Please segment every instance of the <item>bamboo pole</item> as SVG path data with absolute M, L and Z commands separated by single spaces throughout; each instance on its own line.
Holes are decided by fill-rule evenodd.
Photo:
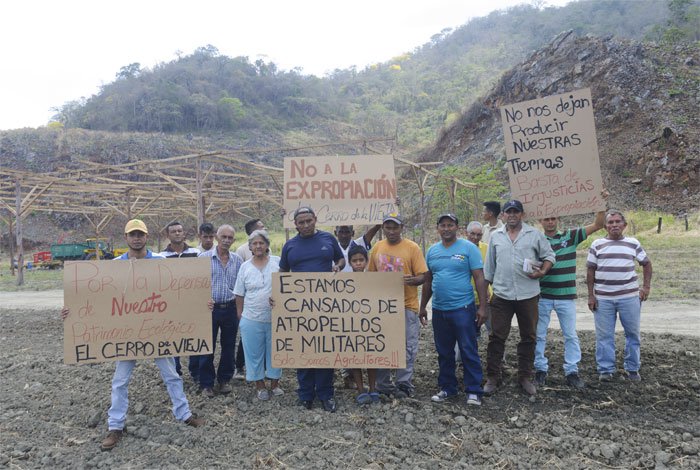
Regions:
M 23 235 L 21 219 L 21 205 L 22 201 L 21 190 L 21 184 L 19 179 L 15 179 L 16 206 L 15 211 L 17 238 L 17 279 L 16 283 L 18 287 L 24 285 L 24 260 L 23 239 Z

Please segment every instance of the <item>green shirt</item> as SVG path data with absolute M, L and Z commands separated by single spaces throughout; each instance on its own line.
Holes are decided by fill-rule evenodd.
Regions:
M 586 230 L 582 226 L 574 229 L 568 229 L 564 232 L 558 231 L 554 236 L 550 237 L 545 235 L 556 255 L 556 262 L 549 272 L 540 281 L 541 297 L 551 299 L 576 299 L 576 247 L 587 238 Z

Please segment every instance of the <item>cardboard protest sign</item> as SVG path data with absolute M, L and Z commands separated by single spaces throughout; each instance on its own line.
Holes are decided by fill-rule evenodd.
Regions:
M 527 217 L 539 219 L 549 217 L 595 212 L 605 209 L 605 203 L 601 196 L 602 184 L 590 88 L 501 107 L 501 114 L 512 198 L 522 201 Z
M 373 273 L 273 273 L 272 296 L 275 303 L 272 313 L 272 367 L 293 368 L 404 368 L 406 361 L 404 293 L 402 273 Z
M 64 360 L 66 364 L 206 354 L 211 353 L 212 331 L 211 314 L 206 303 L 211 297 L 211 258 L 187 258 L 183 259 L 148 259 L 66 262 L 64 266 L 64 302 L 71 312 L 64 322 Z
M 396 180 L 392 155 L 361 155 L 357 156 L 312 157 L 289 157 L 284 159 L 284 207 L 286 214 L 284 221 L 284 228 L 294 228 L 293 212 L 300 206 L 310 206 L 316 214 L 318 224 L 327 226 L 344 225 L 367 225 L 381 223 L 385 215 L 396 210 L 395 202 L 397 195 Z

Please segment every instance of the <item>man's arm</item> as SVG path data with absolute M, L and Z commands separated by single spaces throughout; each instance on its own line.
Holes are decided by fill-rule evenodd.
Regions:
M 584 227 L 587 237 L 599 230 L 605 227 L 605 217 L 606 211 L 604 210 L 596 213 L 596 216 L 594 222 Z M 607 190 L 603 189 L 601 192 L 601 196 L 606 203 L 607 208 L 607 201 L 609 194 Z
M 342 258 L 340 258 L 333 266 L 332 271 L 334 272 L 338 272 L 342 271 L 346 264 L 345 261 L 344 257 Z
M 596 268 L 592 266 L 588 266 L 587 269 L 586 281 L 588 292 L 588 306 L 591 311 L 595 311 L 597 308 L 597 301 L 595 295 L 594 287 L 595 277 L 595 272 Z
M 477 324 L 479 327 L 485 323 L 487 319 L 487 311 L 486 306 L 488 302 L 487 283 L 484 278 L 483 269 L 473 269 L 471 272 L 476 288 L 479 301 L 479 307 L 477 311 Z
M 381 224 L 377 224 L 368 229 L 363 236 L 364 241 L 366 246 L 371 246 L 371 242 L 376 235 L 376 234 L 381 228 Z
M 425 326 L 427 325 L 427 304 L 432 296 L 432 273 L 429 271 L 425 273 L 424 285 L 422 289 L 421 296 L 421 300 L 419 312 L 419 318 L 422 325 Z
M 652 264 L 650 260 L 645 264 L 643 266 L 643 285 L 640 289 L 640 299 L 643 301 L 647 300 L 649 295 L 650 291 L 652 276 Z
M 404 284 L 411 286 L 418 286 L 422 285 L 426 282 L 426 278 L 427 272 L 426 272 L 415 275 L 404 275 Z

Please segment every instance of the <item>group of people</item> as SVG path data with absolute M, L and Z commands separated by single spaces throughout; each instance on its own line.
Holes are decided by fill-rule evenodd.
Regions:
M 147 249 L 148 228 L 141 220 L 130 220 L 124 230 L 129 251 L 117 259 L 193 257 L 211 257 L 212 295 L 207 307 L 211 310 L 213 346 L 219 339 L 220 357 L 215 369 L 215 354 L 189 357 L 188 371 L 206 398 L 232 392 L 231 380 L 245 370 L 245 379 L 255 385 L 257 399 L 265 401 L 285 393 L 280 386 L 281 370 L 272 367 L 271 285 L 273 272 L 399 272 L 403 274 L 406 351 L 406 368 L 396 370 L 386 369 L 367 370 L 367 388 L 360 370 L 342 371 L 357 388 L 357 404 L 379 403 L 381 394 L 399 399 L 414 396 L 413 376 L 421 327 L 428 323 L 428 305 L 432 300 L 432 326 L 439 367 L 438 392 L 430 399 L 439 403 L 460 395 L 456 372 L 457 360 L 463 364 L 466 404 L 481 405 L 482 396 L 495 393 L 501 384 L 504 353 L 513 315 L 517 318 L 520 340 L 517 346 L 518 382 L 524 392 L 534 396 L 547 379 L 546 337 L 552 310 L 557 313 L 564 338 L 564 372 L 568 385 L 580 390 L 586 386 L 577 369 L 581 354 L 576 328 L 576 247 L 593 233 L 605 227 L 607 236 L 592 243 L 587 260 L 588 307 L 595 313 L 596 359 L 600 381 L 612 380 L 616 371 L 614 333 L 618 314 L 625 332 L 624 378 L 640 381 L 640 307 L 649 294 L 652 272 L 650 260 L 637 240 L 624 235 L 626 221 L 620 211 L 599 212 L 591 225 L 560 231 L 558 217 L 541 219 L 544 234 L 524 221 L 524 207 L 518 200 L 510 200 L 502 207 L 494 201 L 484 203 L 484 223 L 473 221 L 466 226 L 467 239 L 461 237 L 459 220 L 452 212 L 439 215 L 436 226 L 440 240 L 429 248 L 425 256 L 417 243 L 403 237 L 404 220 L 399 213 L 392 213 L 357 239 L 352 226 L 337 226 L 333 234 L 316 229 L 317 217 L 312 207 L 300 207 L 292 214 L 298 234 L 285 243 L 279 256 L 270 254 L 270 238 L 261 220 L 254 219 L 245 224 L 247 239 L 234 253 L 235 229 L 228 224 L 215 228 L 207 222 L 199 227 L 200 247 L 187 246 L 182 223 L 174 222 L 165 227 L 170 243 L 159 255 Z M 113 449 L 122 437 L 128 404 L 127 388 L 135 360 L 118 361 L 112 383 L 112 403 L 108 413 L 108 432 L 101 449 Z M 336 412 L 333 369 L 297 369 L 299 405 L 312 410 L 316 399 L 325 411 Z M 205 421 L 191 413 L 184 391 L 179 357 L 155 359 L 172 400 L 175 418 L 191 426 L 201 426 Z M 485 383 L 477 343 L 482 325 L 489 329 Z M 635 259 L 643 268 L 643 283 L 640 289 L 635 269 Z M 381 230 L 384 237 L 372 246 L 373 237 Z M 236 353 L 236 335 L 240 328 L 241 342 Z M 61 316 L 65 319 L 71 312 L 64 307 Z

